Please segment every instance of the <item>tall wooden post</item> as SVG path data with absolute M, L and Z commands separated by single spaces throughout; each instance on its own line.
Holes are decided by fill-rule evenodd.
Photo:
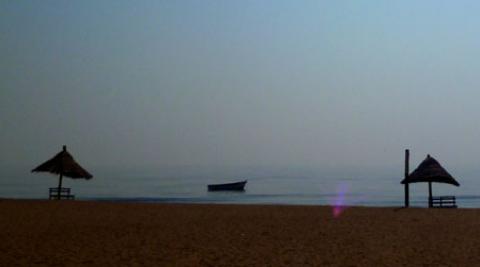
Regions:
M 404 175 L 405 179 L 405 185 L 404 183 L 405 189 L 405 207 L 409 207 L 409 184 L 407 179 L 409 174 L 409 151 L 407 148 L 405 151 L 405 171 Z
M 63 161 L 61 161 L 60 164 L 61 164 L 60 167 L 60 172 L 58 188 L 57 196 L 57 200 L 60 200 L 61 198 L 62 178 L 63 180 Z M 63 152 L 66 152 L 66 145 L 63 145 Z

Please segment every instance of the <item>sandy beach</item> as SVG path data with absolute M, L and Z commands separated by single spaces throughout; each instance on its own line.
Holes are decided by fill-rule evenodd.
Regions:
M 331 207 L 311 206 L 152 204 L 71 201 L 42 201 L 0 200 L 0 261 L 2 266 L 478 266 L 480 262 L 480 211 L 475 209 L 458 209 L 448 210 L 432 209 L 362 208 L 358 207 L 348 208 L 335 218 Z

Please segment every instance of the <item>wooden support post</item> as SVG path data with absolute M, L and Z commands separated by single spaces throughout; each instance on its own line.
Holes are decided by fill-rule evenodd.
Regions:
M 409 151 L 407 148 L 405 151 L 405 171 L 404 175 L 405 179 L 405 207 L 409 207 L 409 184 L 407 180 L 409 173 Z
M 61 198 L 61 191 L 62 183 L 63 175 L 61 172 L 60 174 L 58 188 L 57 200 L 60 200 Z
M 60 172 L 58 188 L 57 200 L 60 200 L 61 198 L 62 178 L 63 180 L 63 162 L 61 162 L 62 165 L 60 167 Z M 63 145 L 62 149 L 64 153 L 65 151 L 66 153 L 66 145 Z
M 432 208 L 433 207 L 432 198 L 432 182 L 428 182 L 429 186 L 429 208 Z

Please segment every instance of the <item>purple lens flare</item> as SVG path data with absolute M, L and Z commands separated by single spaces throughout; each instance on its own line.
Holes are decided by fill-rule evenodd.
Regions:
M 348 207 L 360 202 L 366 200 L 367 196 L 357 196 L 356 198 L 352 197 L 352 195 L 349 196 L 348 194 L 350 191 L 349 185 L 345 183 L 340 183 L 337 187 L 337 191 L 336 195 L 332 198 L 330 200 L 330 205 L 332 208 L 332 213 L 334 218 L 338 218 Z
M 348 190 L 348 186 L 347 185 L 342 183 L 337 186 L 337 193 L 335 197 L 331 199 L 330 203 L 333 209 L 332 208 L 333 216 L 334 218 L 338 218 L 345 209 L 346 209 L 345 196 Z

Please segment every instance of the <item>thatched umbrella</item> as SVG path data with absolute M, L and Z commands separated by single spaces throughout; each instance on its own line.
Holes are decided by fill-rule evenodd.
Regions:
M 460 184 L 442 167 L 438 161 L 429 155 L 427 155 L 427 158 L 409 175 L 400 183 L 404 184 L 423 182 L 429 182 L 429 204 L 431 207 L 432 191 L 432 182 L 443 183 L 451 184 L 456 186 L 460 186 Z
M 52 158 L 32 170 L 32 172 L 47 172 L 59 175 L 58 194 L 58 199 L 60 199 L 60 194 L 62 183 L 63 176 L 68 177 L 75 179 L 81 178 L 89 180 L 93 177 L 90 173 L 81 167 L 74 159 L 71 154 L 67 152 L 65 144 L 62 151 L 58 153 Z

